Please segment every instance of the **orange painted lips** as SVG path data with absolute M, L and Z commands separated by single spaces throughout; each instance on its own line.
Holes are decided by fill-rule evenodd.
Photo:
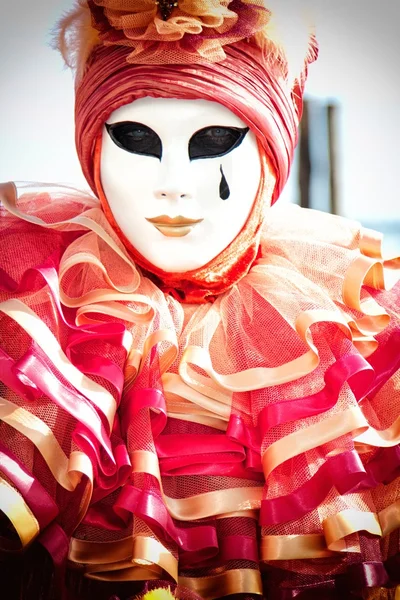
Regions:
M 162 215 L 151 218 L 146 218 L 146 220 L 152 224 L 161 233 L 167 237 L 182 237 L 190 233 L 197 224 L 203 221 L 203 219 L 190 219 L 179 215 L 175 217 L 170 217 L 166 215 Z

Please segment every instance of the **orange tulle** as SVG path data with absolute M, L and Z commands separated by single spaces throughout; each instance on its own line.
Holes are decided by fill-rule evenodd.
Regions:
M 123 45 L 132 49 L 127 61 L 134 63 L 194 63 L 200 61 L 218 62 L 225 58 L 223 47 L 244 38 L 249 38 L 264 29 L 270 18 L 270 11 L 266 8 L 263 0 L 244 0 L 236 4 L 236 11 L 229 7 L 230 2 L 226 0 L 180 0 L 172 9 L 167 18 L 163 19 L 161 5 L 157 6 L 153 0 L 132 1 L 126 0 L 93 0 L 88 3 L 92 12 L 94 25 L 100 32 L 101 39 L 107 45 Z M 186 44 L 173 44 L 184 38 Z

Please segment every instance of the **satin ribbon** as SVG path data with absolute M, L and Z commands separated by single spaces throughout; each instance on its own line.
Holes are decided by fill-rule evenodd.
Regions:
M 156 455 L 147 451 L 136 451 L 131 453 L 132 467 L 132 472 L 145 473 L 153 476 L 157 481 L 159 485 L 163 500 L 168 508 L 168 513 L 174 518 L 181 521 L 201 519 L 237 511 L 252 511 L 260 506 L 263 487 L 254 487 L 232 488 L 200 494 L 189 498 L 175 499 L 167 497 L 163 492 L 158 460 Z
M 39 533 L 40 529 L 38 521 L 22 497 L 7 481 L 0 477 L 0 508 L 10 521 L 19 537 L 22 547 L 26 547 Z
M 385 586 L 389 581 L 389 577 L 383 564 L 379 562 L 364 562 L 360 564 L 349 565 L 345 574 L 336 576 L 336 584 L 338 588 L 344 591 L 363 590 L 374 587 Z
M 382 532 L 378 517 L 375 513 L 351 509 L 347 509 L 340 512 L 325 519 L 322 523 L 323 530 L 328 548 L 332 550 L 339 551 L 345 550 L 346 546 L 343 539 L 355 532 L 365 531 L 372 535 L 381 536 Z
M 280 439 L 267 448 L 262 457 L 263 468 L 266 481 L 269 475 L 274 469 L 285 461 L 306 451 L 319 446 L 343 435 L 351 432 L 354 437 L 359 433 L 368 429 L 368 422 L 359 407 L 351 407 L 346 410 L 326 418 L 322 421 L 294 432 Z
M 261 577 L 259 571 L 255 569 L 233 569 L 223 573 L 206 577 L 179 577 L 178 581 L 179 585 L 186 587 L 198 594 L 204 600 L 214 600 L 221 597 L 221 595 L 225 596 L 233 594 L 253 594 L 262 596 L 263 592 Z
M 369 357 L 368 360 L 376 374 L 376 378 L 374 384 L 368 394 L 368 398 L 373 398 L 383 386 L 393 375 L 400 367 L 400 355 L 399 351 L 400 343 L 400 329 L 396 329 L 391 332 L 388 338 L 384 343 L 380 343 L 380 345 L 376 352 Z
M 132 513 L 142 519 L 155 533 L 160 539 L 173 540 L 189 557 L 189 552 L 195 556 L 197 560 L 205 560 L 216 555 L 218 551 L 218 544 L 215 527 L 209 524 L 201 525 L 188 529 L 177 525 L 173 521 L 160 497 L 153 494 L 126 484 L 114 505 L 114 509 L 123 519 L 125 514 Z
M 47 492 L 33 475 L 29 473 L 23 464 L 0 442 L 0 470 L 15 487 L 22 496 L 30 509 L 37 520 L 40 530 L 42 530 L 59 514 L 59 509 L 54 501 Z
M 44 422 L 34 415 L 22 408 L 3 398 L 0 398 L 0 419 L 1 419 L 27 437 L 39 450 L 50 469 L 54 477 L 66 490 L 73 491 L 81 480 L 82 473 L 91 478 L 92 474 L 91 463 L 84 454 L 77 452 L 72 452 L 69 459 L 64 453 L 54 435 L 50 429 Z
M 357 453 L 352 450 L 332 457 L 327 460 L 309 480 L 290 494 L 269 499 L 264 499 L 261 504 L 260 519 L 260 525 L 268 526 L 299 519 L 320 505 L 332 487 L 336 486 L 340 494 L 345 494 L 362 482 L 366 474 L 364 467 Z
M 166 574 L 177 581 L 178 577 L 178 563 L 174 556 L 157 540 L 151 537 L 143 536 L 137 536 L 133 538 L 129 536 L 120 540 L 105 542 L 95 542 L 72 538 L 69 553 L 69 560 L 76 563 L 87 565 L 86 572 L 89 578 L 105 580 L 145 580 L 148 574 L 152 576 L 161 576 Z
M 301 535 L 276 535 L 262 536 L 260 550 L 261 555 L 260 557 L 261 561 L 289 560 L 302 559 L 311 559 L 329 557 L 335 556 L 336 553 L 327 547 L 324 536 L 319 534 L 305 534 Z
M 195 389 L 184 382 L 178 374 L 170 373 L 165 373 L 162 377 L 163 390 L 167 398 L 169 394 L 188 400 L 190 403 L 203 408 L 224 420 L 228 420 L 230 416 L 232 396 L 232 393 L 220 389 L 219 387 L 211 385 L 203 385 L 201 390 Z
M 151 411 L 151 425 L 153 438 L 157 438 L 165 427 L 167 420 L 165 399 L 161 391 L 153 388 L 148 389 L 130 390 L 125 396 L 121 408 L 121 422 L 123 425 L 123 432 L 127 437 L 129 428 L 135 421 L 139 412 L 143 410 Z
M 55 569 L 54 571 L 55 575 L 54 582 L 55 588 L 60 590 L 64 589 L 65 583 L 65 572 L 68 553 L 69 539 L 65 532 L 59 524 L 55 522 L 53 522 L 43 531 L 38 539 L 39 542 L 47 551 L 52 560 Z
M 367 361 L 361 356 L 357 354 L 350 355 L 346 354 L 327 369 L 324 375 L 325 387 L 315 394 L 293 400 L 288 400 L 268 405 L 261 411 L 258 420 L 259 426 L 262 432 L 266 432 L 271 428 L 288 422 L 320 414 L 329 410 L 336 404 L 341 390 L 345 383 L 349 384 L 358 402 L 368 393 L 374 378 L 374 371 Z
M 111 430 L 116 408 L 116 404 L 112 395 L 99 385 L 86 377 L 77 369 L 71 364 L 62 350 L 59 343 L 53 334 L 41 319 L 26 305 L 19 300 L 13 299 L 0 303 L 0 310 L 16 321 L 32 338 L 61 373 L 76 389 L 79 392 L 91 401 L 105 416 Z
M 127 347 L 126 337 L 128 333 L 123 325 L 116 323 L 99 323 L 93 326 L 82 329 L 66 319 L 60 301 L 60 294 L 58 276 L 52 255 L 39 267 L 31 268 L 24 272 L 19 284 L 8 278 L 7 290 L 17 293 L 32 291 L 32 280 L 40 276 L 49 289 L 60 316 L 65 324 L 76 332 L 69 337 L 65 352 L 70 361 L 84 373 L 83 366 L 92 374 L 100 375 L 112 383 L 120 396 L 122 390 L 123 378 L 122 372 L 110 361 L 103 357 L 96 357 L 95 372 L 92 366 L 88 366 L 89 356 L 77 353 L 76 346 L 84 342 L 95 339 L 101 339 L 115 344 L 120 347 Z M 75 361 L 71 358 L 75 354 Z
M 18 362 L 18 369 L 25 375 L 49 398 L 56 404 L 65 410 L 86 427 L 101 444 L 108 456 L 108 464 L 102 461 L 100 455 L 97 457 L 99 462 L 104 464 L 103 468 L 105 472 L 115 470 L 114 462 L 114 458 L 108 434 L 98 414 L 85 397 L 62 383 L 53 373 L 46 363 L 45 358 L 39 348 L 33 348 L 33 350 Z
M 261 560 L 267 561 L 276 560 L 289 560 L 309 558 L 317 558 L 327 556 L 333 556 L 337 553 L 351 551 L 346 542 L 346 537 L 361 531 L 365 531 L 371 535 L 379 537 L 387 535 L 400 526 L 400 503 L 396 502 L 377 514 L 370 512 L 348 509 L 332 515 L 324 520 L 322 524 L 324 535 L 317 534 L 297 535 L 263 536 L 261 544 Z
M 34 384 L 34 383 L 25 378 L 22 382 L 18 375 L 18 371 L 16 367 L 17 362 L 8 355 L 4 350 L 0 348 L 0 381 L 1 381 L 16 394 L 29 402 L 34 400 L 40 396 L 40 392 Z

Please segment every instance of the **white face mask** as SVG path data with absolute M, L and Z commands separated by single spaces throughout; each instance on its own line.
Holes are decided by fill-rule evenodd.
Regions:
M 182 272 L 199 268 L 221 253 L 239 233 L 249 216 L 260 183 L 261 167 L 256 138 L 243 121 L 225 107 L 217 103 L 203 100 L 162 99 L 142 98 L 114 111 L 109 118 L 103 132 L 101 160 L 101 181 L 105 195 L 116 222 L 126 237 L 139 253 L 155 266 L 167 272 Z

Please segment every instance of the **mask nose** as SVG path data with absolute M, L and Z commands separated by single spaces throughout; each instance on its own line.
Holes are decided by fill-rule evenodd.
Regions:
M 189 200 L 194 198 L 194 193 L 193 184 L 189 176 L 189 164 L 187 164 L 187 155 L 184 160 L 178 160 L 182 157 L 178 156 L 172 157 L 164 157 L 161 164 L 161 171 L 159 179 L 155 186 L 154 193 L 155 198 L 159 200 L 166 200 L 176 202 L 180 200 Z
M 165 199 L 175 201 L 182 199 L 193 199 L 193 194 L 187 190 L 188 185 L 184 188 L 183 186 L 178 188 L 170 187 L 165 185 L 160 187 L 154 191 L 154 196 L 158 199 Z M 186 189 L 186 191 L 182 190 Z

